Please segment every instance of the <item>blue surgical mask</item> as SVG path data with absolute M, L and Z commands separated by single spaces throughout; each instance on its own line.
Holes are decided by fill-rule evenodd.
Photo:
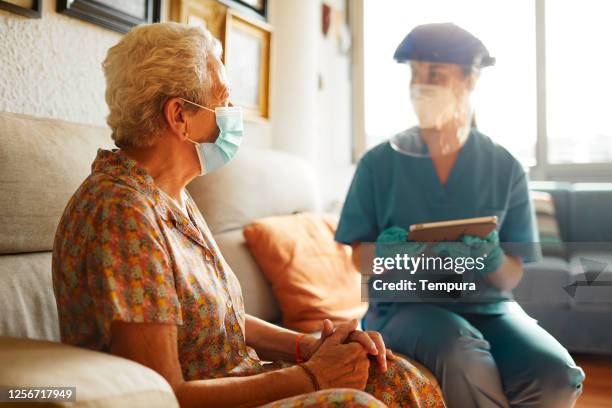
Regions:
M 216 123 L 220 131 L 215 143 L 199 143 L 189 139 L 188 140 L 195 144 L 201 168 L 201 175 L 207 174 L 224 166 L 234 158 L 242 141 L 244 130 L 243 126 L 242 109 L 239 107 L 218 107 L 213 110 L 185 99 L 179 98 L 187 102 L 208 110 L 214 112 L 216 117 Z

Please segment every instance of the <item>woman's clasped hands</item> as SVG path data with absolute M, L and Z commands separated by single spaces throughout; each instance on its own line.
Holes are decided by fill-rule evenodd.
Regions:
M 384 373 L 387 369 L 387 361 L 395 358 L 391 350 L 386 349 L 382 337 L 378 332 L 357 330 L 357 320 L 354 319 L 347 323 L 343 323 L 336 326 L 329 320 L 325 318 L 320 336 L 317 340 L 314 336 L 304 336 L 300 341 L 304 363 L 316 377 L 321 389 L 334 388 L 352 388 L 361 390 L 365 388 L 368 378 L 371 359 L 375 359 L 379 369 Z

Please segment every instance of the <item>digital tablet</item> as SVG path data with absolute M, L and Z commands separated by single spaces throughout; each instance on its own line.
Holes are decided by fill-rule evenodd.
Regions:
M 498 220 L 496 216 L 487 216 L 483 217 L 479 217 L 428 223 L 414 224 L 409 227 L 409 233 L 408 238 L 413 241 L 422 242 L 457 241 L 464 235 L 470 235 L 484 238 L 496 228 Z

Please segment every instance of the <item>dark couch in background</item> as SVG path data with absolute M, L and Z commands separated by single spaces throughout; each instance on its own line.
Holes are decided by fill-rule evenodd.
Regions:
M 514 292 L 516 299 L 522 307 L 570 351 L 607 354 L 612 354 L 612 183 L 582 183 L 532 182 L 530 186 L 531 190 L 548 192 L 554 200 L 555 214 L 563 244 L 543 244 L 543 257 L 541 261 L 526 265 L 524 278 Z

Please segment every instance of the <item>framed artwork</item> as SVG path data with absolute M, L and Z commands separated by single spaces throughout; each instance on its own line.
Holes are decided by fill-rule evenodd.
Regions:
M 232 8 L 244 14 L 248 15 L 252 15 L 261 19 L 267 19 L 267 12 L 268 0 L 218 0 L 222 3 L 226 4 L 230 8 Z
M 224 53 L 224 60 L 231 88 L 231 99 L 234 104 L 242 106 L 246 117 L 252 119 L 267 119 L 269 115 L 268 102 L 269 98 L 271 27 L 266 23 L 240 15 L 230 9 L 227 13 L 225 30 Z
M 42 0 L 0 0 L 0 9 L 19 14 L 26 17 L 37 18 L 41 17 L 41 7 Z
M 231 88 L 231 99 L 234 104 L 242 106 L 245 119 L 258 121 L 267 120 L 269 116 L 269 85 L 271 33 L 273 28 L 259 18 L 241 13 L 227 6 L 220 0 L 172 0 L 170 4 L 170 16 L 171 20 L 201 27 L 208 29 L 221 43 L 223 47 L 223 58 Z
M 156 22 L 160 21 L 160 16 L 161 0 L 57 0 L 57 11 L 122 33 L 126 33 L 133 27 L 139 24 Z
M 228 7 L 220 3 L 216 0 L 172 0 L 170 4 L 170 20 L 185 23 L 190 25 L 199 26 L 206 29 L 223 44 L 225 36 L 225 31 L 226 15 Z

